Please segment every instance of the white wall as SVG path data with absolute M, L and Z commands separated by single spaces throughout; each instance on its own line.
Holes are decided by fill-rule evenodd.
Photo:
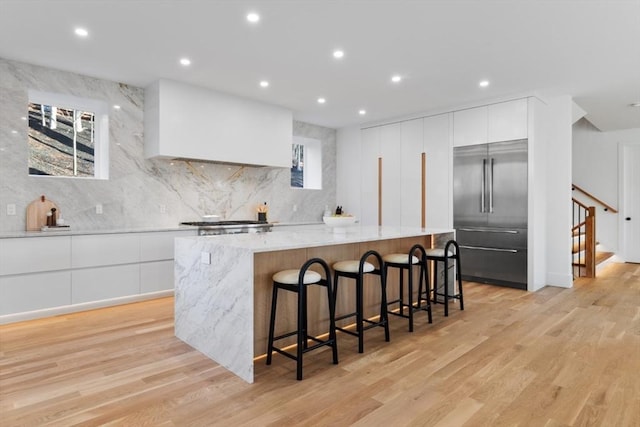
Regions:
M 572 101 L 571 96 L 560 96 L 547 100 L 547 115 L 546 119 L 547 129 L 546 152 L 544 156 L 546 165 L 546 248 L 546 284 L 556 286 L 571 287 L 573 282 L 571 244 L 571 231 L 572 224 L 571 197 Z
M 573 149 L 572 160 L 573 168 L 572 179 L 575 184 L 617 209 L 621 208 L 619 197 L 620 192 L 619 173 L 620 169 L 619 158 L 620 145 L 626 143 L 640 142 L 640 128 L 609 132 L 601 132 L 584 118 L 573 125 Z M 619 239 L 620 214 L 604 211 L 603 207 L 574 190 L 573 196 L 577 199 L 590 206 L 596 206 L 596 238 L 599 243 L 599 250 L 617 252 L 621 250 L 622 243 Z

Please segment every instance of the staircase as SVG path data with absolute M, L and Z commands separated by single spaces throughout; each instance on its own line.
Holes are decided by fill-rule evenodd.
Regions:
M 573 256 L 572 264 L 574 277 L 595 277 L 596 273 L 596 266 L 615 254 L 608 252 L 597 252 L 596 229 L 596 210 L 595 206 L 588 206 L 576 199 L 572 197 L 573 207 L 573 226 L 571 231 L 573 240 L 572 250 Z M 577 190 L 584 194 L 604 207 L 604 211 L 609 211 L 617 214 L 617 210 L 575 185 L 573 185 L 572 190 Z

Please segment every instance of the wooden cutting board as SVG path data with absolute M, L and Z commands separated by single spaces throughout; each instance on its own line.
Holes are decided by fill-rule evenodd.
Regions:
M 44 195 L 42 196 L 32 202 L 27 206 L 26 213 L 26 231 L 40 231 L 43 226 L 46 226 L 47 214 L 52 208 L 56 208 L 56 214 L 57 218 L 61 217 L 59 208 L 53 201 L 46 199 Z

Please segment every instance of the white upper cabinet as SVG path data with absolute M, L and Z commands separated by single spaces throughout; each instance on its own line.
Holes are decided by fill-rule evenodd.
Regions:
M 509 101 L 454 112 L 454 146 L 465 146 L 527 138 L 528 132 L 527 98 Z
M 483 144 L 488 142 L 487 135 L 488 117 L 487 119 L 488 108 L 485 106 L 463 110 L 453 112 L 454 128 L 454 146 L 465 146 Z
M 283 167 L 291 167 L 292 121 L 292 112 L 283 108 L 190 85 L 167 80 L 160 80 L 145 89 L 144 148 L 145 157 L 183 158 L 242 164 Z
M 400 169 L 401 181 L 399 194 L 401 195 L 401 226 L 407 226 L 420 227 L 422 215 L 422 154 L 424 150 L 423 139 L 424 130 L 423 127 L 424 119 L 415 119 L 402 122 L 401 134 L 402 132 L 401 159 L 397 169 Z
M 432 228 L 450 228 L 452 224 L 452 193 L 451 171 L 452 159 L 450 122 L 452 114 L 443 114 L 424 118 L 424 150 L 426 158 L 426 226 Z
M 494 104 L 488 106 L 488 142 L 492 142 L 507 141 L 521 139 L 526 139 L 528 134 L 527 129 L 528 124 L 527 105 L 527 98 Z

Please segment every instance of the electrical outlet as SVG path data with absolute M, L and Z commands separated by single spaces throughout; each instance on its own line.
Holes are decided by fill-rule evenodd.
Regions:
M 292 208 L 293 212 L 297 212 L 297 206 L 295 203 Z
M 96 214 L 100 214 L 99 215 L 103 214 L 103 208 L 102 204 L 96 204 Z
M 166 205 L 164 204 L 160 204 L 159 206 L 159 210 L 161 214 L 166 214 L 167 212 Z
M 207 252 L 201 252 L 201 263 L 204 264 L 211 264 L 211 253 Z
M 14 204 L 7 204 L 7 206 L 6 211 L 7 215 L 16 215 L 16 205 Z

